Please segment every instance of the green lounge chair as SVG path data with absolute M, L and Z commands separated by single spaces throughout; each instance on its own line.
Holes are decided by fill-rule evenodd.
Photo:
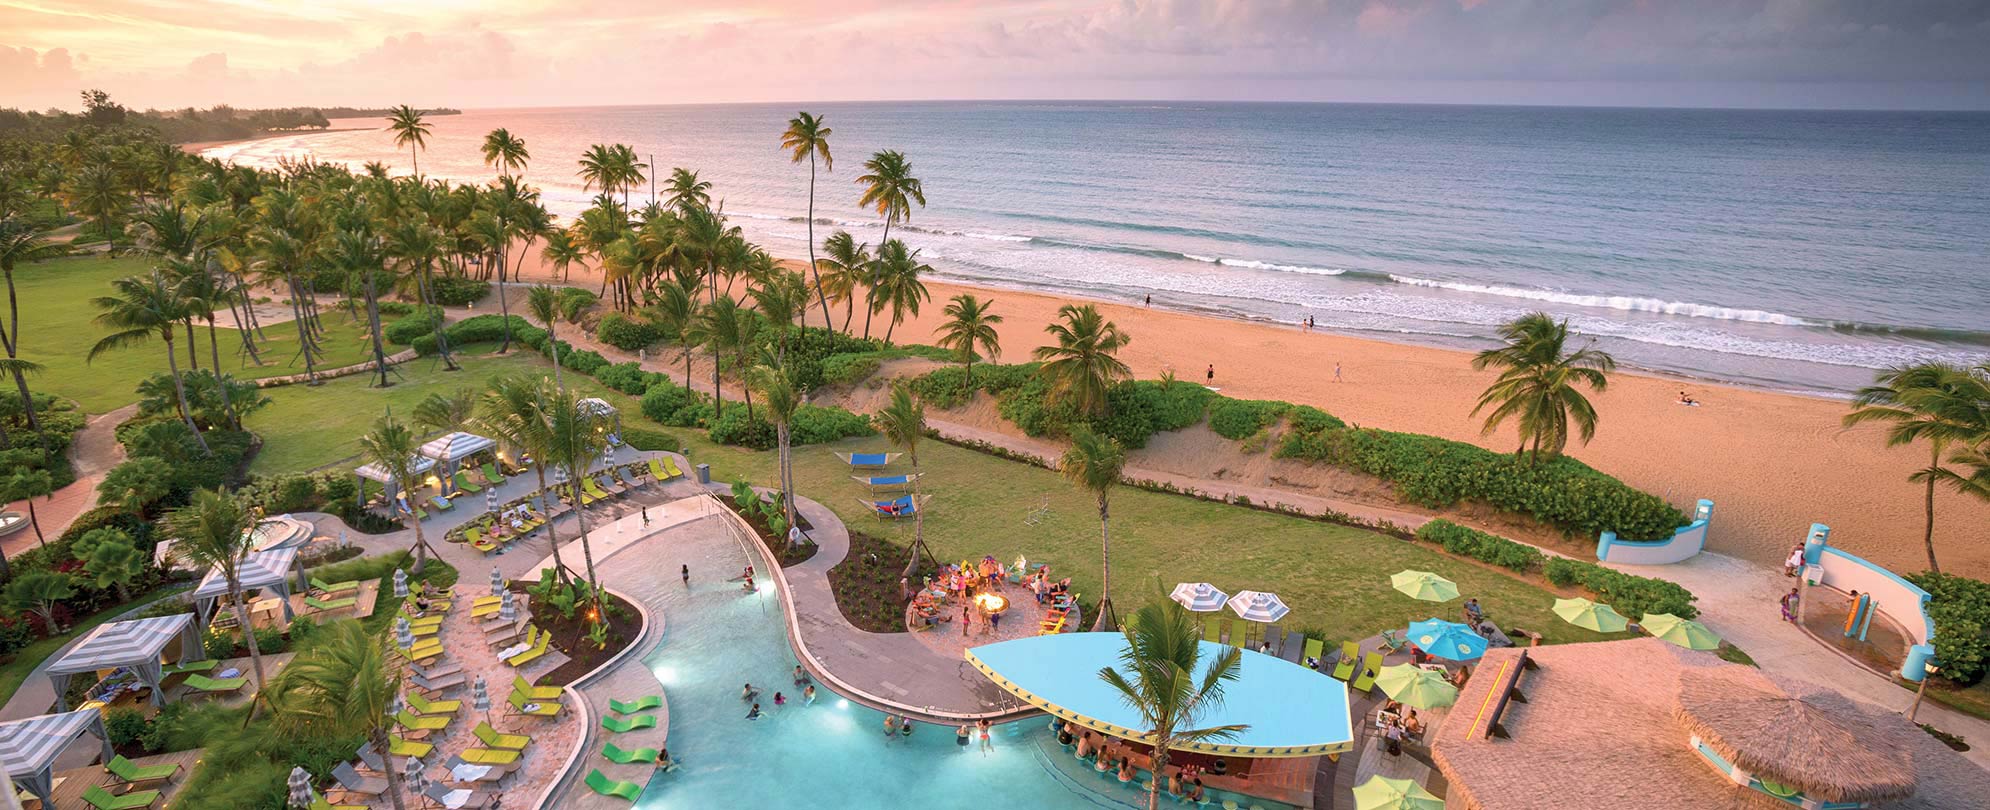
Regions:
M 412 731 L 439 731 L 445 729 L 453 718 L 446 716 L 417 716 L 404 710 L 395 715 L 396 722 L 401 728 Z
M 442 622 L 444 617 L 440 615 L 428 615 L 430 616 L 410 617 L 410 624 L 412 628 L 438 627 Z
M 562 705 L 559 701 L 529 701 L 524 693 L 514 690 L 508 699 L 509 705 L 519 714 L 542 717 L 552 717 L 557 715 Z M 537 707 L 529 710 L 526 708 L 536 702 Z
M 472 481 L 468 477 L 463 471 L 457 471 L 452 478 L 452 482 L 460 492 L 466 492 L 472 494 L 481 493 L 483 488 Z
M 1383 657 L 1381 653 L 1368 653 L 1363 660 L 1360 672 L 1354 680 L 1348 685 L 1351 691 L 1367 694 L 1373 687 L 1382 665 Z
M 669 478 L 675 478 L 682 477 L 684 474 L 671 457 L 664 457 L 663 462 L 664 466 Z
M 405 697 L 407 704 L 422 715 L 448 715 L 457 713 L 463 705 L 461 700 L 448 700 L 432 701 L 423 696 L 418 692 L 409 692 Z
M 314 798 L 308 810 L 371 810 L 367 805 L 359 805 L 343 804 L 337 805 L 331 804 L 328 800 L 321 796 Z
M 1355 641 L 1346 641 L 1341 644 L 1339 660 L 1331 674 L 1333 678 L 1346 682 L 1352 677 L 1360 657 L 1360 650 Z
M 479 468 L 486 479 L 491 485 L 498 485 L 506 480 L 505 476 L 501 475 L 492 462 L 486 461 Z
M 653 479 L 659 482 L 662 482 L 674 477 L 667 474 L 658 459 L 653 458 L 648 460 L 647 465 Z
M 413 647 L 403 649 L 403 655 L 410 660 L 418 662 L 438 658 L 445 652 L 439 640 L 433 637 L 419 640 Z
M 307 595 L 304 599 L 305 606 L 309 609 L 316 612 L 329 612 L 354 607 L 357 603 L 357 597 L 349 597 L 327 600 L 322 600 Z
M 619 764 L 647 764 L 655 762 L 660 751 L 653 748 L 640 748 L 626 751 L 616 746 L 612 743 L 605 743 L 601 754 L 610 761 Z
M 530 744 L 531 739 L 528 735 L 507 734 L 496 731 L 487 721 L 479 724 L 473 731 L 474 736 L 486 747 L 491 749 L 522 750 Z
M 1323 639 L 1316 637 L 1309 637 L 1305 646 L 1302 661 L 1306 659 L 1310 659 L 1317 662 L 1321 660 L 1324 654 L 1324 643 Z
M 591 771 L 584 780 L 586 785 L 597 794 L 621 798 L 632 801 L 636 800 L 642 793 L 642 786 L 633 782 L 612 780 L 597 769 Z
M 502 766 L 515 764 L 523 754 L 517 750 L 498 750 L 482 748 L 470 748 L 464 750 L 460 755 L 465 761 L 473 764 Z
M 585 495 L 590 496 L 596 501 L 607 499 L 610 495 L 601 489 L 598 483 L 591 476 L 581 478 L 582 488 Z
M 198 674 L 191 674 L 184 681 L 185 685 L 197 691 L 207 693 L 224 693 L 238 691 L 248 682 L 248 678 L 244 676 L 222 679 L 214 679 Z
M 482 597 L 473 602 L 471 614 L 472 618 L 481 618 L 497 616 L 501 611 L 501 597 Z
M 100 786 L 91 786 L 85 789 L 82 797 L 90 806 L 99 810 L 132 810 L 136 808 L 148 808 L 157 802 L 162 794 L 156 790 L 137 791 L 121 795 L 114 795 Z
M 434 751 L 433 744 L 423 742 L 409 741 L 397 735 L 390 735 L 389 753 L 394 756 L 424 758 Z
M 626 715 L 660 707 L 663 702 L 662 697 L 657 695 L 648 695 L 629 702 L 611 699 L 609 703 L 611 710 L 618 714 Z
M 538 641 L 530 648 L 506 660 L 507 664 L 515 668 L 520 668 L 542 656 L 548 651 L 550 644 L 550 632 L 540 634 Z
M 174 675 L 190 673 L 203 673 L 211 671 L 219 664 L 219 660 L 210 658 L 191 662 L 176 663 L 162 668 L 162 678 Z
M 104 765 L 105 770 L 122 783 L 132 785 L 148 783 L 168 782 L 180 771 L 180 765 L 176 763 L 167 763 L 150 766 L 140 766 L 121 755 L 117 755 Z
M 614 733 L 624 733 L 635 730 L 654 728 L 658 724 L 655 715 L 641 715 L 626 719 L 609 716 L 602 716 L 600 726 Z
M 439 495 L 429 497 L 428 501 L 430 505 L 435 507 L 438 511 L 445 512 L 453 510 L 453 504 L 448 498 Z M 422 515 L 421 520 L 427 520 L 426 515 Z
M 1233 621 L 1226 620 L 1227 628 L 1225 642 L 1230 646 L 1241 649 L 1245 646 L 1249 624 L 1240 620 Z
M 329 596 L 348 591 L 357 591 L 360 587 L 360 582 L 356 580 L 351 580 L 334 583 L 327 583 L 315 577 L 310 579 L 310 586 L 324 592 Z
M 1214 621 L 1204 620 L 1203 629 L 1203 639 L 1208 642 L 1213 643 L 1221 643 L 1221 626 L 1219 622 Z
M 564 688 L 555 686 L 539 686 L 531 684 L 521 675 L 515 675 L 512 686 L 514 690 L 525 694 L 529 698 L 536 700 L 550 700 L 559 699 L 564 693 Z

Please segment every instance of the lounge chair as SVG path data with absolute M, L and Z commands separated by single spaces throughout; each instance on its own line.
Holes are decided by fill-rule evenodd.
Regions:
M 440 615 L 431 615 L 427 616 L 413 616 L 409 618 L 410 626 L 415 628 L 432 627 L 439 627 L 442 622 L 444 617 Z
M 132 786 L 151 783 L 167 783 L 177 774 L 181 766 L 177 763 L 167 763 L 150 766 L 140 766 L 121 755 L 117 755 L 104 765 L 106 771 L 122 784 Z
M 542 656 L 547 652 L 550 646 L 550 632 L 542 633 L 532 647 L 504 660 L 507 664 L 515 668 L 522 667 Z
M 319 613 L 331 612 L 355 607 L 358 601 L 357 597 L 346 597 L 337 599 L 323 600 L 310 596 L 306 596 L 303 601 L 305 606 L 309 611 Z
M 453 503 L 447 498 L 441 495 L 429 496 L 428 503 L 439 511 L 447 512 L 453 510 Z M 426 519 L 425 515 L 422 519 Z
M 552 717 L 557 715 L 562 705 L 559 701 L 529 701 L 524 693 L 514 690 L 510 695 L 507 702 L 517 714 L 541 717 Z
M 1373 687 L 1382 665 L 1383 657 L 1381 653 L 1371 652 L 1366 655 L 1362 662 L 1360 672 L 1348 686 L 1351 691 L 1367 694 Z
M 310 579 L 310 586 L 314 589 L 324 592 L 328 597 L 339 593 L 351 591 L 358 591 L 360 587 L 360 582 L 356 580 L 349 580 L 336 583 L 327 583 L 314 577 Z
M 408 682 L 427 693 L 439 694 L 447 690 L 465 685 L 467 676 L 459 672 L 450 675 L 431 678 L 420 674 L 411 674 Z
M 619 764 L 649 764 L 655 761 L 659 753 L 658 749 L 650 748 L 639 748 L 631 750 L 624 750 L 619 748 L 612 743 L 605 743 L 601 754 L 610 761 Z
M 1353 641 L 1344 641 L 1341 646 L 1338 660 L 1331 674 L 1333 678 L 1346 682 L 1352 677 L 1360 659 L 1360 651 L 1357 643 Z
M 540 686 L 531 684 L 521 675 L 514 675 L 513 690 L 525 693 L 529 698 L 537 700 L 550 700 L 560 698 L 564 693 L 564 688 L 555 686 Z
M 82 797 L 85 802 L 98 810 L 132 810 L 136 808 L 149 808 L 159 800 L 162 794 L 156 790 L 146 790 L 127 793 L 123 795 L 114 795 L 100 786 L 85 787 Z
M 583 498 L 589 502 L 604 500 L 608 498 L 609 494 L 603 491 L 593 477 L 584 477 L 580 480 L 583 493 Z
M 452 480 L 456 487 L 461 491 L 474 494 L 482 492 L 482 487 L 472 482 L 464 472 L 458 471 L 453 476 Z
M 437 664 L 429 666 L 423 666 L 412 664 L 408 665 L 411 671 L 415 674 L 432 679 L 458 674 L 464 671 L 463 665 L 454 662 L 443 664 Z
M 674 458 L 667 456 L 663 458 L 663 465 L 667 474 L 667 478 L 672 479 L 682 477 L 686 474 L 675 464 Z
M 1276 656 L 1282 648 L 1284 631 L 1282 627 L 1275 625 L 1266 627 L 1259 646 L 1266 646 L 1270 654 Z
M 853 469 L 882 469 L 902 454 L 895 452 L 879 453 L 847 453 L 837 452 L 837 456 Z
M 1288 633 L 1285 637 L 1284 643 L 1280 657 L 1288 662 L 1303 664 L 1303 650 L 1310 641 L 1304 634 L 1294 633 Z
M 210 672 L 219 665 L 219 660 L 209 658 L 190 662 L 183 662 L 165 666 L 161 669 L 161 678 L 182 674 Z
M 647 460 L 647 466 L 651 476 L 656 482 L 663 482 L 675 477 L 666 473 L 659 459 L 654 458 Z
M 453 718 L 447 715 L 439 716 L 417 716 L 408 711 L 404 710 L 395 715 L 396 724 L 403 729 L 410 731 L 439 731 L 447 728 Z
M 629 702 L 611 699 L 608 706 L 617 714 L 630 714 L 660 707 L 663 703 L 662 697 L 658 695 L 648 695 Z
M 244 676 L 221 679 L 216 679 L 198 674 L 189 674 L 183 684 L 197 692 L 217 694 L 234 692 L 239 690 L 248 682 L 248 678 Z
M 473 729 L 473 734 L 483 746 L 493 749 L 522 750 L 530 744 L 531 739 L 528 735 L 507 734 L 496 731 L 488 722 L 483 722 Z
M 1324 642 L 1322 638 L 1312 637 L 1307 639 L 1301 659 L 1301 663 L 1310 658 L 1316 666 L 1324 659 Z
M 472 609 L 471 614 L 472 618 L 482 618 L 496 615 L 500 612 L 502 601 L 502 596 L 477 597 L 472 603 Z
M 628 487 L 616 478 L 612 471 L 605 471 L 602 473 L 591 477 L 606 491 L 613 495 L 620 495 L 627 493 Z
M 321 796 L 315 796 L 307 810 L 370 810 L 369 806 L 362 804 L 333 804 L 327 799 Z
M 507 478 L 500 474 L 492 462 L 486 461 L 481 465 L 480 470 L 484 476 L 487 482 L 493 485 L 498 485 L 503 483 Z
M 401 649 L 404 657 L 413 662 L 424 662 L 439 659 L 444 653 L 444 648 L 436 638 L 419 639 L 413 647 Z
M 440 624 L 428 624 L 418 625 L 411 623 L 410 628 L 411 634 L 418 639 L 429 640 L 439 635 Z M 418 645 L 424 641 L 418 641 Z
M 476 527 L 470 527 L 465 529 L 464 535 L 467 543 L 480 552 L 487 555 L 503 548 L 503 543 L 485 536 L 484 531 Z
M 513 646 L 519 642 L 521 630 L 525 631 L 523 643 L 535 646 L 537 642 L 536 628 L 529 623 L 529 614 L 521 616 L 517 621 L 508 623 L 498 622 L 491 622 L 484 628 L 488 646 L 501 649 Z
M 612 780 L 597 769 L 590 772 L 583 782 L 597 794 L 635 801 L 642 793 L 643 787 L 635 782 Z
M 642 486 L 644 483 L 641 479 L 640 473 L 636 472 L 634 467 L 624 467 L 614 471 L 613 476 L 627 487 L 632 488 Z
M 354 756 L 359 760 L 359 767 L 372 774 L 386 774 L 388 766 L 384 757 L 375 750 L 372 743 L 369 741 L 362 744 Z
M 520 750 L 505 750 L 473 747 L 464 750 L 460 756 L 467 762 L 480 765 L 508 766 L 519 762 L 522 755 Z
M 1221 644 L 1221 623 L 1217 621 L 1211 621 L 1205 619 L 1203 623 L 1203 640 L 1210 643 Z
M 363 776 L 349 763 L 341 763 L 333 768 L 331 776 L 340 787 L 350 792 L 368 796 L 377 796 L 383 794 L 388 786 L 384 777 Z
M 486 790 L 477 789 L 453 788 L 443 784 L 431 782 L 423 789 L 422 795 L 447 810 L 463 810 L 467 808 L 489 808 L 495 799 L 496 794 Z
M 629 718 L 621 718 L 604 715 L 601 719 L 601 727 L 615 733 L 624 733 L 635 730 L 654 728 L 658 721 L 655 715 L 640 715 Z
M 431 700 L 417 693 L 408 693 L 405 697 L 407 703 L 416 712 L 421 715 L 449 715 L 457 713 L 461 708 L 463 704 L 461 700 Z
M 516 770 L 520 763 L 515 761 L 509 763 L 489 762 L 472 762 L 460 755 L 449 758 L 444 764 L 444 768 L 452 772 L 451 781 L 468 782 L 497 782 Z M 480 765 L 487 766 L 488 770 L 483 774 L 473 779 L 462 779 L 455 776 L 454 772 L 460 767 L 466 765 Z
M 394 756 L 425 758 L 434 750 L 433 744 L 407 740 L 397 735 L 389 735 L 390 742 L 389 753 Z

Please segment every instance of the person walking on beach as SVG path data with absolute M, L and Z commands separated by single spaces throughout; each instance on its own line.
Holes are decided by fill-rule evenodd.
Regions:
M 1152 302 L 1152 298 L 1151 294 L 1146 294 L 1144 301 L 1144 306 L 1151 307 Z
M 1336 361 L 1334 367 L 1333 378 L 1333 382 L 1338 383 L 1343 382 L 1343 380 L 1340 361 Z
M 1206 381 L 1213 383 L 1214 375 L 1214 369 L 1213 364 L 1210 364 L 1207 369 L 1206 374 Z
M 641 518 L 643 527 L 646 528 L 650 525 L 650 519 L 648 515 L 646 506 L 641 506 Z
M 688 586 L 690 574 L 687 563 L 681 566 L 681 576 L 684 584 Z

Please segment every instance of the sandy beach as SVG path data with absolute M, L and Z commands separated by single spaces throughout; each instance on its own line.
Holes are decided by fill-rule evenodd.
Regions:
M 1925 570 L 1923 490 L 1906 476 L 1927 463 L 1926 448 L 1887 448 L 1878 427 L 1840 428 L 1847 402 L 1625 372 L 1614 375 L 1609 390 L 1593 398 L 1601 416 L 1596 440 L 1570 449 L 1571 455 L 1688 510 L 1698 497 L 1717 503 L 1710 548 L 1763 563 L 1777 563 L 1816 521 L 1833 527 L 1832 543 L 1902 572 Z M 1292 327 L 1215 318 L 1123 303 L 1099 302 L 1100 310 L 1134 338 L 1120 356 L 1144 379 L 1171 371 L 1181 378 L 1201 380 L 1212 363 L 1215 387 L 1228 397 L 1286 400 L 1320 407 L 1356 425 L 1431 434 L 1506 451 L 1515 443 L 1511 435 L 1482 436 L 1471 408 L 1493 373 L 1473 371 L 1466 352 L 1396 344 Z M 993 301 L 1002 317 L 1003 362 L 1021 362 L 1048 339 L 1042 329 L 1069 298 L 1011 290 L 927 282 L 932 298 L 918 316 L 898 325 L 894 341 L 931 343 L 946 300 L 965 291 Z M 1989 506 L 1943 490 L 1936 495 L 1936 550 L 1945 571 L 1980 577 L 1990 573 Z M 572 283 L 593 287 L 600 277 L 576 266 Z M 527 279 L 549 278 L 534 256 L 524 273 Z M 1677 404 L 1682 388 L 1703 404 L 1697 408 Z M 840 327 L 844 312 L 832 305 L 832 318 Z M 809 324 L 820 325 L 819 309 L 811 308 Z M 853 327 L 861 333 L 864 313 L 857 312 Z M 884 322 L 873 323 L 873 336 L 883 335 Z M 1344 382 L 1333 381 L 1337 363 Z

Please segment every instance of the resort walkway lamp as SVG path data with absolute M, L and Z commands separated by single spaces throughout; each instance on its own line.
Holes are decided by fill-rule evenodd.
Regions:
M 1935 664 L 1931 662 L 1924 664 L 1925 674 L 1916 691 L 1916 696 L 1906 715 L 1908 722 L 1915 722 L 1919 707 L 1924 698 L 1928 683 L 1941 669 Z
M 1413 780 L 1388 778 L 1378 774 L 1366 782 L 1353 788 L 1356 810 L 1443 810 L 1445 802 L 1429 792 Z
M 1412 598 L 1424 601 L 1445 602 L 1456 598 L 1460 595 L 1456 584 L 1432 572 L 1405 570 L 1392 575 L 1391 584 L 1394 589 Z
M 1597 632 L 1608 633 L 1624 631 L 1628 626 L 1628 620 L 1608 605 L 1597 603 L 1585 598 L 1557 599 L 1552 609 L 1556 615 L 1572 625 Z

